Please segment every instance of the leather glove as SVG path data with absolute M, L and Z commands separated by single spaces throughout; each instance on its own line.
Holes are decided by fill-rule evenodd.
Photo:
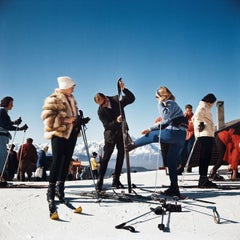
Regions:
M 23 126 L 18 129 L 21 131 L 26 131 L 28 128 L 27 124 L 24 124 Z
M 87 124 L 90 120 L 90 118 L 88 117 L 84 118 L 82 120 L 82 125 L 83 125 Z
M 80 127 L 85 125 L 86 124 L 90 121 L 90 118 L 89 117 L 83 118 L 80 116 L 79 115 L 74 123 L 74 126 L 77 127 L 79 127 L 80 129 Z
M 22 120 L 20 116 L 16 121 L 14 121 L 15 126 L 16 125 L 20 125 L 22 122 Z
M 205 125 L 204 122 L 200 122 L 199 126 L 198 124 L 199 132 L 201 132 L 205 129 Z

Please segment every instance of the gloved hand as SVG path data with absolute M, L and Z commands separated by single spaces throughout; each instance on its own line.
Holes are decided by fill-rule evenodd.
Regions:
M 22 120 L 20 116 L 18 119 L 14 121 L 15 126 L 16 125 L 20 125 L 22 122 Z
M 23 126 L 18 129 L 21 131 L 26 131 L 28 128 L 27 124 L 24 124 Z
M 205 129 L 205 125 L 204 122 L 200 122 L 199 127 L 198 125 L 199 132 L 201 132 Z
M 74 124 L 75 127 L 80 127 L 86 124 L 90 121 L 90 118 L 89 117 L 83 118 L 80 116 L 78 116 Z
M 83 125 L 87 124 L 90 120 L 90 119 L 91 118 L 87 117 L 82 119 L 82 123 Z

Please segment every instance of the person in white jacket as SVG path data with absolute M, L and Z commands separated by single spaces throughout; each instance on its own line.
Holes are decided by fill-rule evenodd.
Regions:
M 198 185 L 199 188 L 217 188 L 217 185 L 209 180 L 207 176 L 208 171 L 208 167 L 210 163 L 212 152 L 214 140 L 215 125 L 214 124 L 211 109 L 215 102 L 216 102 L 216 98 L 214 94 L 210 93 L 209 93 L 200 101 L 198 107 L 197 107 L 193 117 L 194 130 L 194 134 L 197 139 L 200 143 L 200 147 L 199 170 L 199 176 L 200 174 Z

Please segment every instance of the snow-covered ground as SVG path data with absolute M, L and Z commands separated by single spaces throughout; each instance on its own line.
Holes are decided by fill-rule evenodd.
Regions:
M 240 190 L 217 190 L 190 188 L 181 188 L 181 193 L 194 198 L 215 202 L 215 205 L 189 200 L 180 203 L 182 208 L 182 212 L 167 212 L 163 217 L 163 222 L 167 231 L 163 232 L 157 227 L 161 222 L 162 216 L 151 213 L 145 215 L 127 224 L 133 226 L 137 232 L 132 232 L 125 230 L 115 228 L 115 226 L 128 221 L 134 218 L 150 211 L 150 207 L 155 208 L 162 205 L 158 202 L 148 203 L 133 202 L 129 203 L 112 200 L 104 200 L 100 203 L 96 203 L 95 199 L 91 199 L 86 197 L 80 197 L 77 192 L 90 190 L 94 190 L 92 179 L 82 181 L 70 181 L 66 182 L 66 195 L 75 206 L 81 206 L 84 211 L 80 214 L 73 213 L 70 209 L 63 205 L 58 205 L 58 212 L 61 220 L 56 221 L 49 218 L 48 206 L 46 199 L 46 188 L 16 189 L 0 189 L 1 198 L 0 203 L 0 213 L 1 217 L 0 230 L 0 240 L 6 240 L 15 239 L 22 240 L 35 239 L 33 240 L 64 239 L 112 239 L 142 239 L 146 240 L 163 239 L 195 239 L 240 240 Z M 164 170 L 131 173 L 132 183 L 153 190 L 163 190 L 162 185 L 169 184 L 169 180 Z M 184 177 L 183 185 L 188 185 L 197 184 L 198 174 L 198 169 L 193 167 L 193 173 L 187 173 Z M 216 207 L 221 217 L 220 223 L 216 224 L 213 219 L 212 207 Z M 127 177 L 124 173 L 120 179 L 127 187 Z M 111 178 L 105 180 L 104 184 L 105 188 L 111 185 Z M 143 195 L 151 194 L 135 188 L 136 192 Z M 240 185 L 240 182 L 227 182 L 235 185 Z M 33 182 L 30 184 L 39 184 L 39 182 Z M 159 186 L 155 189 L 155 182 Z M 129 192 L 126 187 L 125 192 Z M 46 185 L 43 181 L 41 184 Z M 179 185 L 183 184 L 179 181 Z

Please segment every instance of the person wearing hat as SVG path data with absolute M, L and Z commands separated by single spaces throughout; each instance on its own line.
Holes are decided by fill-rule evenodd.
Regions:
M 207 175 L 208 173 L 208 167 L 210 163 L 214 141 L 215 127 L 213 120 L 211 109 L 216 101 L 215 95 L 211 93 L 205 95 L 199 103 L 194 114 L 193 118 L 194 130 L 194 134 L 197 139 L 200 143 L 199 171 L 199 175 L 198 188 L 217 188 L 217 185 L 208 179 Z
M 142 131 L 143 136 L 135 140 L 134 143 L 129 145 L 128 148 L 129 152 L 135 148 L 151 143 L 158 142 L 162 145 L 163 144 L 166 151 L 163 155 L 167 166 L 169 170 L 170 183 L 170 187 L 164 191 L 164 194 L 170 196 L 179 196 L 180 198 L 180 193 L 178 184 L 177 167 L 178 158 L 180 150 L 184 145 L 186 136 L 186 130 L 188 127 L 188 118 L 184 117 L 182 109 L 178 105 L 175 100 L 175 97 L 167 87 L 162 86 L 156 90 L 156 98 L 158 101 L 158 106 L 160 117 L 158 119 L 158 123 L 151 127 Z
M 64 202 L 64 188 L 65 180 L 67 176 L 70 162 L 71 162 L 73 153 L 79 133 L 80 127 L 76 126 L 76 122 L 78 114 L 78 108 L 77 103 L 73 95 L 75 84 L 74 80 L 68 76 L 62 76 L 57 78 L 58 83 L 59 87 L 49 96 L 45 99 L 44 104 L 42 110 L 41 117 L 45 126 L 44 129 L 44 137 L 51 140 L 52 156 L 52 162 L 50 168 L 49 184 L 47 192 L 47 198 L 49 205 L 50 214 L 56 212 L 55 198 L 55 194 L 59 198 L 60 202 Z
M 91 160 L 90 158 L 92 172 L 93 174 L 94 179 L 97 179 L 98 177 L 98 168 L 99 164 L 96 159 L 97 155 L 96 151 L 95 153 L 94 151 L 92 154 Z

